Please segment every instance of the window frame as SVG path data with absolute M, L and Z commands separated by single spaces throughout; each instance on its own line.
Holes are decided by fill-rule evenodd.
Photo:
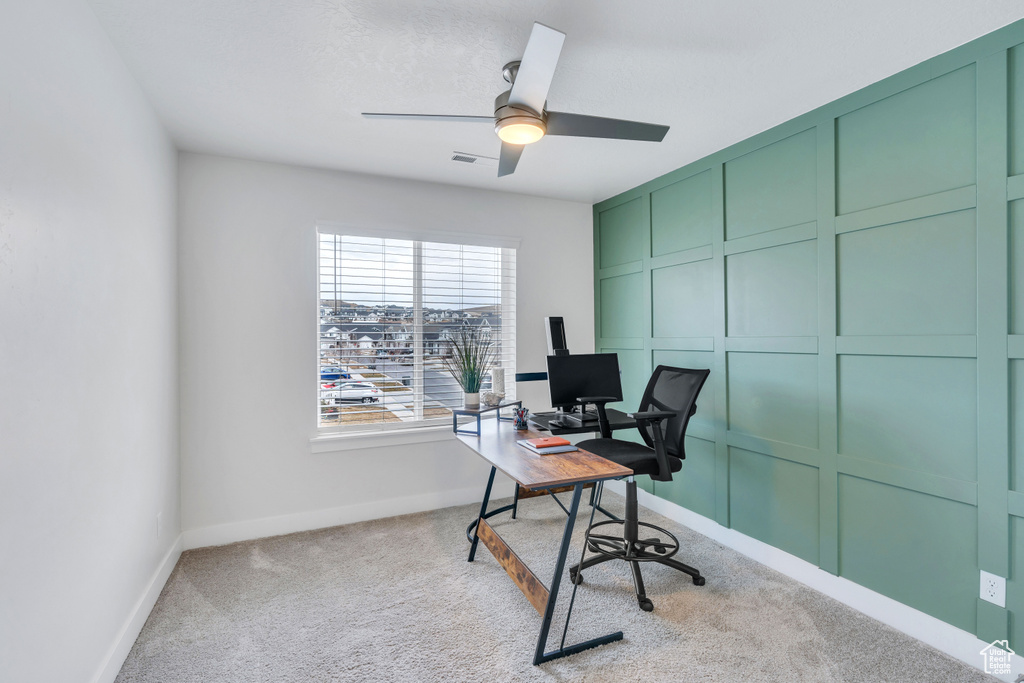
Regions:
M 444 417 L 429 421 L 418 420 L 406 423 L 376 425 L 368 429 L 366 425 L 352 425 L 320 426 L 320 386 L 318 381 L 312 384 L 314 396 L 314 434 L 310 439 L 312 452 L 317 453 L 390 445 L 446 440 L 454 438 L 450 423 Z M 315 337 L 316 352 L 313 358 L 316 366 L 313 375 L 319 379 L 320 367 L 320 234 L 412 241 L 416 243 L 428 242 L 515 250 L 518 254 L 521 242 L 520 238 L 495 235 L 424 229 L 395 228 L 375 226 L 371 227 L 333 221 L 317 221 L 315 227 L 314 305 L 316 330 Z M 422 348 L 417 348 L 414 369 L 417 375 L 422 375 Z M 513 309 L 512 356 L 515 357 L 516 315 Z M 422 384 L 416 381 L 417 404 L 421 410 Z M 502 278 L 502 299 L 504 303 L 509 284 Z M 417 288 L 421 288 L 422 271 L 417 267 Z M 518 309 L 518 284 L 512 292 Z M 518 261 L 513 273 L 518 283 Z M 419 252 L 418 244 L 413 248 Z

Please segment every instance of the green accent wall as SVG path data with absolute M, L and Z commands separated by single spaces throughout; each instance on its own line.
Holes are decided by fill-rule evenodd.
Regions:
M 1024 22 L 1018 22 L 594 206 L 596 333 L 598 351 L 619 353 L 627 408 L 635 408 L 650 373 L 658 363 L 712 369 L 687 436 L 687 461 L 673 482 L 640 482 L 650 492 L 991 641 L 1006 636 L 1019 652 L 1024 644 Z M 1008 577 L 1006 610 L 978 600 L 980 569 Z

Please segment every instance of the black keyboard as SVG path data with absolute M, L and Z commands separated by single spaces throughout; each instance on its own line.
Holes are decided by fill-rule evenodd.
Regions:
M 562 417 L 562 421 L 563 425 L 572 426 L 587 426 L 597 424 L 599 423 L 599 417 L 595 414 L 587 413 L 583 415 L 575 414 L 567 414 Z

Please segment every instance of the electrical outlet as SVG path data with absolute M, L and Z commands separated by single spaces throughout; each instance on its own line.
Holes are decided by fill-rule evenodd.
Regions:
M 980 598 L 1001 607 L 1005 607 L 1005 578 L 981 570 L 980 575 Z
M 162 512 L 158 512 L 156 515 L 156 522 L 157 538 L 159 539 L 162 534 Z

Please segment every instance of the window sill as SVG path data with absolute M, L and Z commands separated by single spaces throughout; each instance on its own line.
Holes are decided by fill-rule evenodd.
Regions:
M 434 426 L 390 431 L 368 432 L 332 433 L 317 435 L 309 440 L 312 454 L 326 453 L 432 442 L 454 440 L 454 434 L 450 425 Z

